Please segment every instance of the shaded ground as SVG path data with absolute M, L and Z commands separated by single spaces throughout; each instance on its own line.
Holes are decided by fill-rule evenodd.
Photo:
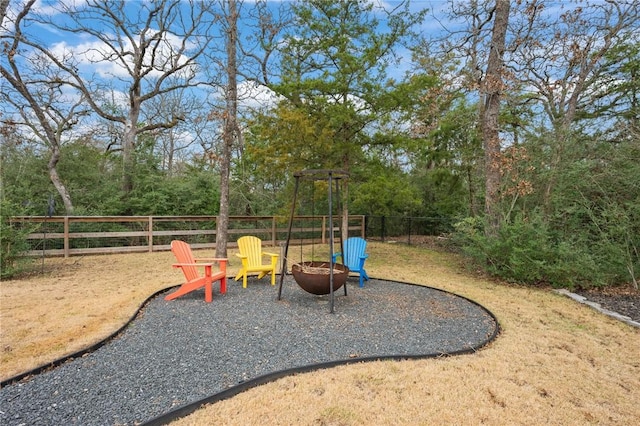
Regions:
M 598 303 L 604 308 L 628 317 L 637 322 L 640 322 L 640 292 L 628 287 L 622 288 L 612 288 L 600 290 L 580 291 L 575 291 L 575 293 L 587 298 L 590 301 Z

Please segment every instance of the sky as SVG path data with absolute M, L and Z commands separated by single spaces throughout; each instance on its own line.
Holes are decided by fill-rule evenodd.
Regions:
M 99 52 L 104 50 L 104 43 L 96 37 L 87 34 L 66 32 L 33 22 L 26 30 L 32 33 L 42 44 L 47 45 L 59 57 L 72 54 L 77 62 L 77 66 L 86 75 L 95 81 L 101 79 L 116 84 L 119 79 L 127 80 L 129 76 L 127 72 L 119 61 L 103 61 Z M 57 12 L 61 4 L 68 6 L 83 5 L 86 0 L 65 0 L 61 2 L 46 0 L 38 0 L 35 5 L 34 10 L 41 14 L 50 16 L 56 23 L 62 23 L 69 19 Z M 267 89 L 245 81 L 241 83 L 241 93 L 245 94 L 245 101 L 257 105 L 272 101 L 273 97 Z M 410 52 L 400 47 L 396 53 L 403 57 L 403 61 L 389 70 L 395 78 L 400 79 L 403 73 L 407 71 L 410 65 Z M 446 1 L 418 0 L 411 2 L 413 11 L 431 6 L 435 11 L 441 9 L 446 5 Z M 142 0 L 133 0 L 128 2 L 126 7 L 131 11 L 130 17 L 136 16 L 136 10 L 149 3 Z M 390 9 L 398 6 L 399 1 L 383 0 L 371 0 L 376 6 Z M 167 52 L 170 45 L 175 49 L 179 48 L 180 40 L 175 36 L 172 40 L 169 36 L 166 40 Z M 249 29 L 250 21 L 245 18 L 240 21 L 240 31 Z M 93 20 L 91 27 L 107 33 L 110 28 L 99 28 L 99 22 Z M 273 10 L 286 2 L 278 1 L 268 3 Z M 242 7 L 246 11 L 252 8 L 253 1 L 246 1 Z M 433 25 L 434 20 L 427 19 L 424 30 L 429 30 Z M 21 2 L 11 2 L 11 7 L 15 7 Z M 124 92 L 121 98 L 122 103 L 127 100 Z M 126 83 L 120 87 L 126 88 Z
M 126 82 L 119 86 L 117 84 L 119 79 L 127 80 L 128 74 L 118 61 L 101 61 L 97 52 L 104 49 L 103 42 L 87 34 L 64 32 L 35 23 L 26 28 L 59 55 L 72 53 L 78 62 L 78 66 L 94 83 L 102 80 L 107 83 L 113 83 L 115 88 L 120 90 L 114 91 L 116 101 L 126 105 Z M 448 11 L 451 3 L 447 0 L 414 0 L 410 2 L 412 10 L 419 11 L 426 8 L 430 11 L 418 31 L 424 35 L 435 36 L 442 33 L 444 26 L 451 30 L 461 27 L 449 19 Z M 244 80 L 240 86 L 243 107 L 253 107 L 268 105 L 275 99 L 268 89 Z M 399 65 L 393 65 L 389 74 L 398 80 L 411 68 L 410 51 L 405 48 L 398 48 L 396 54 L 402 57 Z M 53 18 L 57 23 L 64 22 L 65 16 L 55 13 L 54 5 L 60 3 L 49 0 L 37 0 L 36 10 Z M 557 15 L 565 8 L 575 6 L 574 2 L 547 2 L 546 11 L 547 16 Z M 126 6 L 131 12 L 130 17 L 135 16 L 135 11 L 150 3 L 145 0 L 130 0 Z M 375 5 L 391 9 L 398 5 L 399 1 L 383 0 L 371 0 Z M 169 52 L 169 45 L 174 49 L 179 48 L 179 40 L 175 37 L 166 37 L 165 52 Z M 82 5 L 87 0 L 64 0 L 65 5 Z M 251 21 L 244 19 L 240 22 L 241 31 L 249 29 Z M 269 5 L 273 10 L 287 2 L 281 1 L 271 1 Z M 243 6 L 245 11 L 250 10 L 254 3 L 247 0 Z M 15 7 L 20 1 L 12 1 L 10 7 Z M 186 72 L 201 72 L 201 69 L 195 71 L 189 67 Z M 221 92 L 213 94 L 222 99 Z M 101 28 L 104 33 L 108 33 L 108 28 Z M 220 40 L 217 45 L 222 46 L 223 42 Z M 4 63 L 4 59 L 0 59 L 0 63 Z M 95 29 L 100 27 L 91 26 Z

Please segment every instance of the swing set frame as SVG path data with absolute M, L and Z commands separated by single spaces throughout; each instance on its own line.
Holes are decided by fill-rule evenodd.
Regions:
M 327 169 L 309 169 L 293 173 L 295 184 L 291 213 L 289 220 L 287 236 L 282 263 L 278 293 L 278 300 L 282 299 L 282 289 L 284 277 L 287 271 L 287 259 L 291 237 L 294 217 L 297 205 L 298 192 L 300 187 L 300 180 L 309 180 L 313 181 L 326 180 L 328 183 L 328 204 L 329 230 L 330 234 L 329 243 L 329 284 L 330 306 L 330 313 L 334 313 L 334 264 L 332 260 L 335 252 L 334 247 L 333 201 L 334 193 L 333 186 L 335 183 L 335 195 L 337 198 L 338 209 L 340 209 L 340 197 L 339 184 L 341 180 L 349 178 L 349 173 L 343 170 Z M 340 247 L 343 247 L 342 222 L 340 219 L 339 230 Z M 346 282 L 344 282 L 344 294 L 347 295 L 347 291 Z M 340 272 L 348 276 L 348 268 L 346 272 L 342 271 Z

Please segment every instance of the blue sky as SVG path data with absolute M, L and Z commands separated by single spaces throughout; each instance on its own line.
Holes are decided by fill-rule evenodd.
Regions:
M 91 37 L 86 34 L 62 32 L 38 25 L 33 25 L 28 28 L 44 42 L 61 54 L 65 52 L 73 52 L 80 68 L 88 75 L 93 75 L 95 79 L 104 79 L 113 83 L 119 78 L 127 79 L 128 75 L 116 61 L 104 61 L 96 62 L 96 52 L 102 48 L 102 42 L 95 37 Z M 447 0 L 414 0 L 410 2 L 412 10 L 419 11 L 426 8 L 431 10 L 419 31 L 428 35 L 436 35 L 442 31 L 442 25 L 454 30 L 455 24 L 448 19 L 448 12 L 451 2 Z M 257 90 L 253 84 L 243 84 L 241 89 L 245 89 L 245 102 L 256 105 L 260 103 L 268 103 L 272 98 L 266 90 Z M 389 70 L 391 75 L 398 80 L 411 67 L 410 52 L 405 49 L 399 49 L 396 53 L 404 59 L 400 63 Z M 63 15 L 54 14 L 54 10 L 51 6 L 59 3 L 47 0 L 38 0 L 37 9 L 43 13 L 48 13 L 60 22 L 65 19 Z M 549 16 L 557 15 L 563 8 L 576 6 L 574 2 L 548 2 L 545 13 Z M 381 5 L 388 9 L 396 7 L 399 2 L 387 0 L 370 0 L 376 5 Z M 127 7 L 133 10 L 143 5 L 143 0 L 132 0 L 127 3 Z M 65 0 L 66 4 L 84 4 L 84 0 Z M 276 8 L 284 3 L 280 1 L 272 1 L 269 6 Z M 244 6 L 245 10 L 251 7 L 254 2 L 246 0 Z M 167 39 L 167 44 L 175 44 L 176 40 Z M 241 26 L 246 28 L 247 22 L 241 22 Z M 123 92 L 122 101 L 126 99 Z M 13 1 L 12 8 L 17 4 Z M 104 28 L 105 33 L 110 29 Z
M 97 52 L 104 49 L 104 43 L 88 34 L 63 32 L 50 27 L 35 24 L 28 28 L 42 43 L 47 45 L 59 55 L 72 53 L 77 61 L 80 69 L 87 75 L 113 82 L 120 78 L 127 79 L 127 73 L 117 61 L 98 61 L 99 56 Z M 61 2 L 46 0 L 38 0 L 35 7 L 38 12 L 52 17 L 57 22 L 64 22 L 67 18 L 56 11 L 60 4 L 73 5 L 83 5 L 85 0 L 65 0 Z M 410 68 L 410 51 L 399 49 L 396 54 L 404 57 L 400 64 L 389 70 L 392 75 L 398 79 Z M 410 3 L 413 10 L 420 10 L 426 7 L 438 11 L 447 5 L 447 1 L 425 0 L 415 0 Z M 395 8 L 401 2 L 385 0 L 370 0 L 377 6 L 384 7 L 388 9 Z M 432 19 L 427 19 L 422 30 L 429 31 L 439 27 L 439 23 Z M 267 100 L 271 98 L 263 91 L 251 93 L 249 97 L 255 100 Z M 127 7 L 133 10 L 141 7 L 144 0 L 134 0 L 127 3 Z M 253 6 L 253 1 L 245 1 L 243 7 L 245 11 Z M 276 8 L 282 5 L 281 1 L 270 2 L 271 7 Z M 241 21 L 240 28 L 246 28 L 247 22 Z M 255 85 L 247 84 L 243 86 L 254 89 Z M 94 22 L 91 27 L 97 28 L 98 23 Z M 107 32 L 111 29 L 104 27 L 102 31 Z M 171 43 L 170 38 L 166 42 Z M 173 43 L 179 43 L 175 39 Z M 13 2 L 12 7 L 17 3 Z

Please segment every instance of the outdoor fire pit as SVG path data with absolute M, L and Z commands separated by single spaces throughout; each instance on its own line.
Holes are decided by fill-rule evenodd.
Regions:
M 301 288 L 310 293 L 317 295 L 324 295 L 330 293 L 330 276 L 331 278 L 330 262 L 309 261 L 295 264 L 292 265 L 292 273 L 295 280 Z M 343 286 L 348 278 L 349 270 L 347 266 L 333 263 L 333 291 L 335 291 Z

